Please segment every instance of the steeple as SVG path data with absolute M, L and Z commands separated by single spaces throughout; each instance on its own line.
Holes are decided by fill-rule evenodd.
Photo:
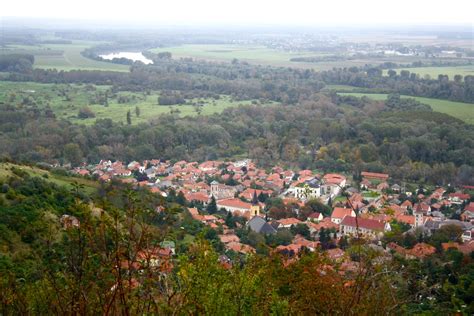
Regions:
M 417 205 L 417 206 L 414 211 L 415 223 L 415 228 L 418 227 L 420 227 L 424 225 L 423 217 L 424 215 L 423 210 L 421 204 L 421 202 L 420 201 Z
M 254 205 L 258 205 L 259 203 L 258 198 L 256 192 L 256 190 L 254 190 L 253 197 L 251 203 Z

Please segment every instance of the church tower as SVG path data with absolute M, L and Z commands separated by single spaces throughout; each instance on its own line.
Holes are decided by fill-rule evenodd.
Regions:
M 252 204 L 250 210 L 251 216 L 259 216 L 261 212 L 261 207 L 258 200 L 256 192 L 256 190 L 254 190 L 254 192 L 251 204 Z
M 424 225 L 423 218 L 424 215 L 423 212 L 421 205 L 421 203 L 418 203 L 418 204 L 415 210 L 414 209 L 415 224 L 415 228 L 420 227 L 421 227 Z

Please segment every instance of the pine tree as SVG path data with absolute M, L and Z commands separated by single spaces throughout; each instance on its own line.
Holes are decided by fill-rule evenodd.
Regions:
M 216 200 L 215 200 L 214 196 L 212 196 L 210 201 L 206 208 L 206 210 L 209 214 L 213 214 L 217 212 L 218 209 L 217 208 Z
M 130 110 L 128 111 L 127 112 L 127 124 L 130 125 L 131 125 L 132 121 L 131 118 L 131 114 Z

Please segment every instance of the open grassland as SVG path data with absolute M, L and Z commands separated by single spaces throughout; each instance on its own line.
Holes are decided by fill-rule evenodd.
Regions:
M 420 102 L 431 106 L 434 111 L 447 114 L 462 120 L 470 124 L 474 124 L 474 104 L 458 102 L 446 100 L 435 99 L 431 98 L 417 97 L 407 96 L 405 95 L 401 97 L 409 98 L 413 98 Z M 341 92 L 338 94 L 345 95 L 349 95 L 357 97 L 361 97 L 365 96 L 371 99 L 376 100 L 386 100 L 387 94 L 354 93 L 347 92 Z
M 150 93 L 132 92 L 123 92 L 113 93 L 109 91 L 110 87 L 106 86 L 51 84 L 44 84 L 28 82 L 22 83 L 2 81 L 0 85 L 0 101 L 18 106 L 43 108 L 50 107 L 57 118 L 66 119 L 79 124 L 93 124 L 96 119 L 108 118 L 118 122 L 126 123 L 127 112 L 130 111 L 132 115 L 132 124 L 146 122 L 160 115 L 173 113 L 183 116 L 208 115 L 221 112 L 226 108 L 255 103 L 251 101 L 237 101 L 223 94 L 219 99 L 207 98 L 186 100 L 186 104 L 169 106 L 158 105 L 159 92 L 155 91 Z M 79 109 L 86 106 L 92 110 L 96 117 L 83 119 L 78 118 Z M 104 97 L 107 90 L 107 106 L 99 100 Z M 140 114 L 136 116 L 136 107 L 138 107 Z M 270 105 L 275 104 L 270 102 L 263 105 Z
M 0 180 L 4 179 L 10 176 L 15 176 L 11 168 L 17 168 L 28 173 L 30 176 L 35 177 L 35 176 L 40 177 L 47 181 L 52 182 L 60 186 L 65 186 L 71 189 L 73 188 L 72 184 L 75 182 L 83 186 L 83 191 L 88 194 L 92 194 L 100 187 L 98 182 L 81 177 L 69 176 L 71 175 L 66 176 L 60 175 L 46 170 L 31 166 L 13 164 L 11 163 L 0 163 Z
M 54 44 L 28 45 L 13 45 L 2 49 L 1 54 L 22 53 L 33 54 L 35 57 L 34 67 L 44 69 L 54 69 L 66 71 L 73 70 L 91 70 L 114 71 L 129 71 L 129 66 L 98 61 L 87 58 L 81 55 L 82 51 L 92 46 L 99 44 L 99 42 L 77 41 L 73 41 L 72 44 Z

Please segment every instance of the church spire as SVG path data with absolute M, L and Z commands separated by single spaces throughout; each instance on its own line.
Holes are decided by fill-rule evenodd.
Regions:
M 254 205 L 258 205 L 259 203 L 257 196 L 256 190 L 254 190 L 254 192 L 252 200 L 252 204 Z

